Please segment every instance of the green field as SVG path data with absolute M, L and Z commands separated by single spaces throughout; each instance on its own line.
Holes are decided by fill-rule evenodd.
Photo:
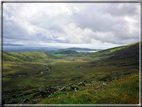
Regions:
M 21 53 L 9 52 L 3 51 L 2 70 L 3 70 L 2 75 L 2 89 L 3 93 L 2 98 L 4 104 L 139 104 L 139 43 L 132 44 L 120 47 L 104 50 L 89 54 L 82 54 L 72 50 L 71 51 L 67 50 L 62 50 L 49 54 L 41 52 L 25 52 Z

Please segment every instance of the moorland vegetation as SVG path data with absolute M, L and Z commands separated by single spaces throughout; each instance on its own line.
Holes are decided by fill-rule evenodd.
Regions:
M 20 53 L 4 51 L 2 53 L 2 94 L 3 104 L 139 104 L 139 42 L 132 44 L 128 45 L 99 51 L 94 53 L 87 54 L 83 54 L 79 53 L 74 50 L 60 50 L 53 52 L 49 53 L 39 52 L 22 52 Z

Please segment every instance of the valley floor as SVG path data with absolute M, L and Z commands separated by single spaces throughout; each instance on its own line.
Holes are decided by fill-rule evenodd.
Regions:
M 135 47 L 135 45 L 125 47 L 121 47 L 103 51 L 93 54 L 85 55 L 77 57 L 78 56 L 67 56 L 62 58 L 58 58 L 55 56 L 48 55 L 44 53 L 32 52 L 22 53 L 14 53 L 4 52 L 3 56 L 3 60 L 2 84 L 2 98 L 3 104 L 139 104 L 139 59 L 138 54 L 139 54 L 137 50 L 139 49 L 137 43 Z
M 7 104 L 19 103 L 20 104 L 33 104 L 37 103 L 42 104 L 139 104 L 139 73 L 138 66 L 104 66 L 92 67 L 89 62 L 84 61 L 80 62 L 67 60 L 68 59 L 61 59 L 48 63 L 39 63 L 35 62 L 31 63 L 30 62 L 20 63 L 7 62 L 3 62 L 3 67 L 5 71 L 3 73 L 3 102 Z M 75 59 L 78 60 L 80 59 Z

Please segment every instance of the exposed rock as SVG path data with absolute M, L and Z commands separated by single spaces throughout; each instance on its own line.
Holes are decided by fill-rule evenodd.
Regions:
M 60 91 L 63 90 L 65 91 L 66 87 L 65 85 L 64 88 L 63 86 L 60 90 L 59 88 Z
M 26 99 L 23 100 L 24 103 L 28 102 L 30 100 L 26 98 Z
M 106 83 L 103 83 L 104 86 L 106 86 Z
M 77 91 L 76 87 L 75 89 L 74 87 L 74 91 Z
M 70 87 L 70 88 L 75 91 L 76 90 L 78 90 L 78 87 L 74 86 Z
M 86 85 L 82 82 L 81 82 L 77 84 L 80 86 L 82 86 L 80 85 L 84 86 Z
M 102 84 L 96 87 L 95 89 L 99 89 L 104 87 L 105 85 L 106 87 L 106 83 L 103 83 L 103 86 Z
M 79 83 L 77 84 L 80 85 L 83 83 L 81 82 Z

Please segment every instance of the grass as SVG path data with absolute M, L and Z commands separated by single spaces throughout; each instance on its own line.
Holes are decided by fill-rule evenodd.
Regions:
M 79 91 L 75 92 L 69 92 L 61 93 L 61 92 L 56 94 L 51 98 L 46 98 L 40 101 L 39 104 L 138 104 L 139 92 L 138 77 L 140 76 L 136 75 L 132 75 L 134 76 L 128 76 L 127 78 L 123 78 L 117 81 L 110 82 L 106 87 L 99 90 L 96 90 L 89 88 Z
M 3 99 L 6 104 L 16 103 L 33 104 L 39 103 L 40 104 L 138 104 L 139 98 L 139 75 L 138 52 L 136 51 L 138 48 L 137 42 L 136 44 L 105 50 L 101 52 L 97 52 L 92 54 L 85 54 L 81 57 L 67 56 L 68 57 L 61 56 L 55 55 L 57 56 L 53 56 L 40 52 L 29 52 L 21 53 L 7 52 L 3 52 L 3 66 L 2 64 L 3 70 L 2 74 L 3 90 Z M 105 87 L 97 89 L 99 85 L 104 83 L 108 84 Z M 55 92 L 63 87 L 66 86 L 66 88 L 60 91 Z M 78 84 L 82 82 L 82 86 Z M 73 91 L 76 87 L 77 91 Z M 59 59 L 58 57 L 63 57 Z

